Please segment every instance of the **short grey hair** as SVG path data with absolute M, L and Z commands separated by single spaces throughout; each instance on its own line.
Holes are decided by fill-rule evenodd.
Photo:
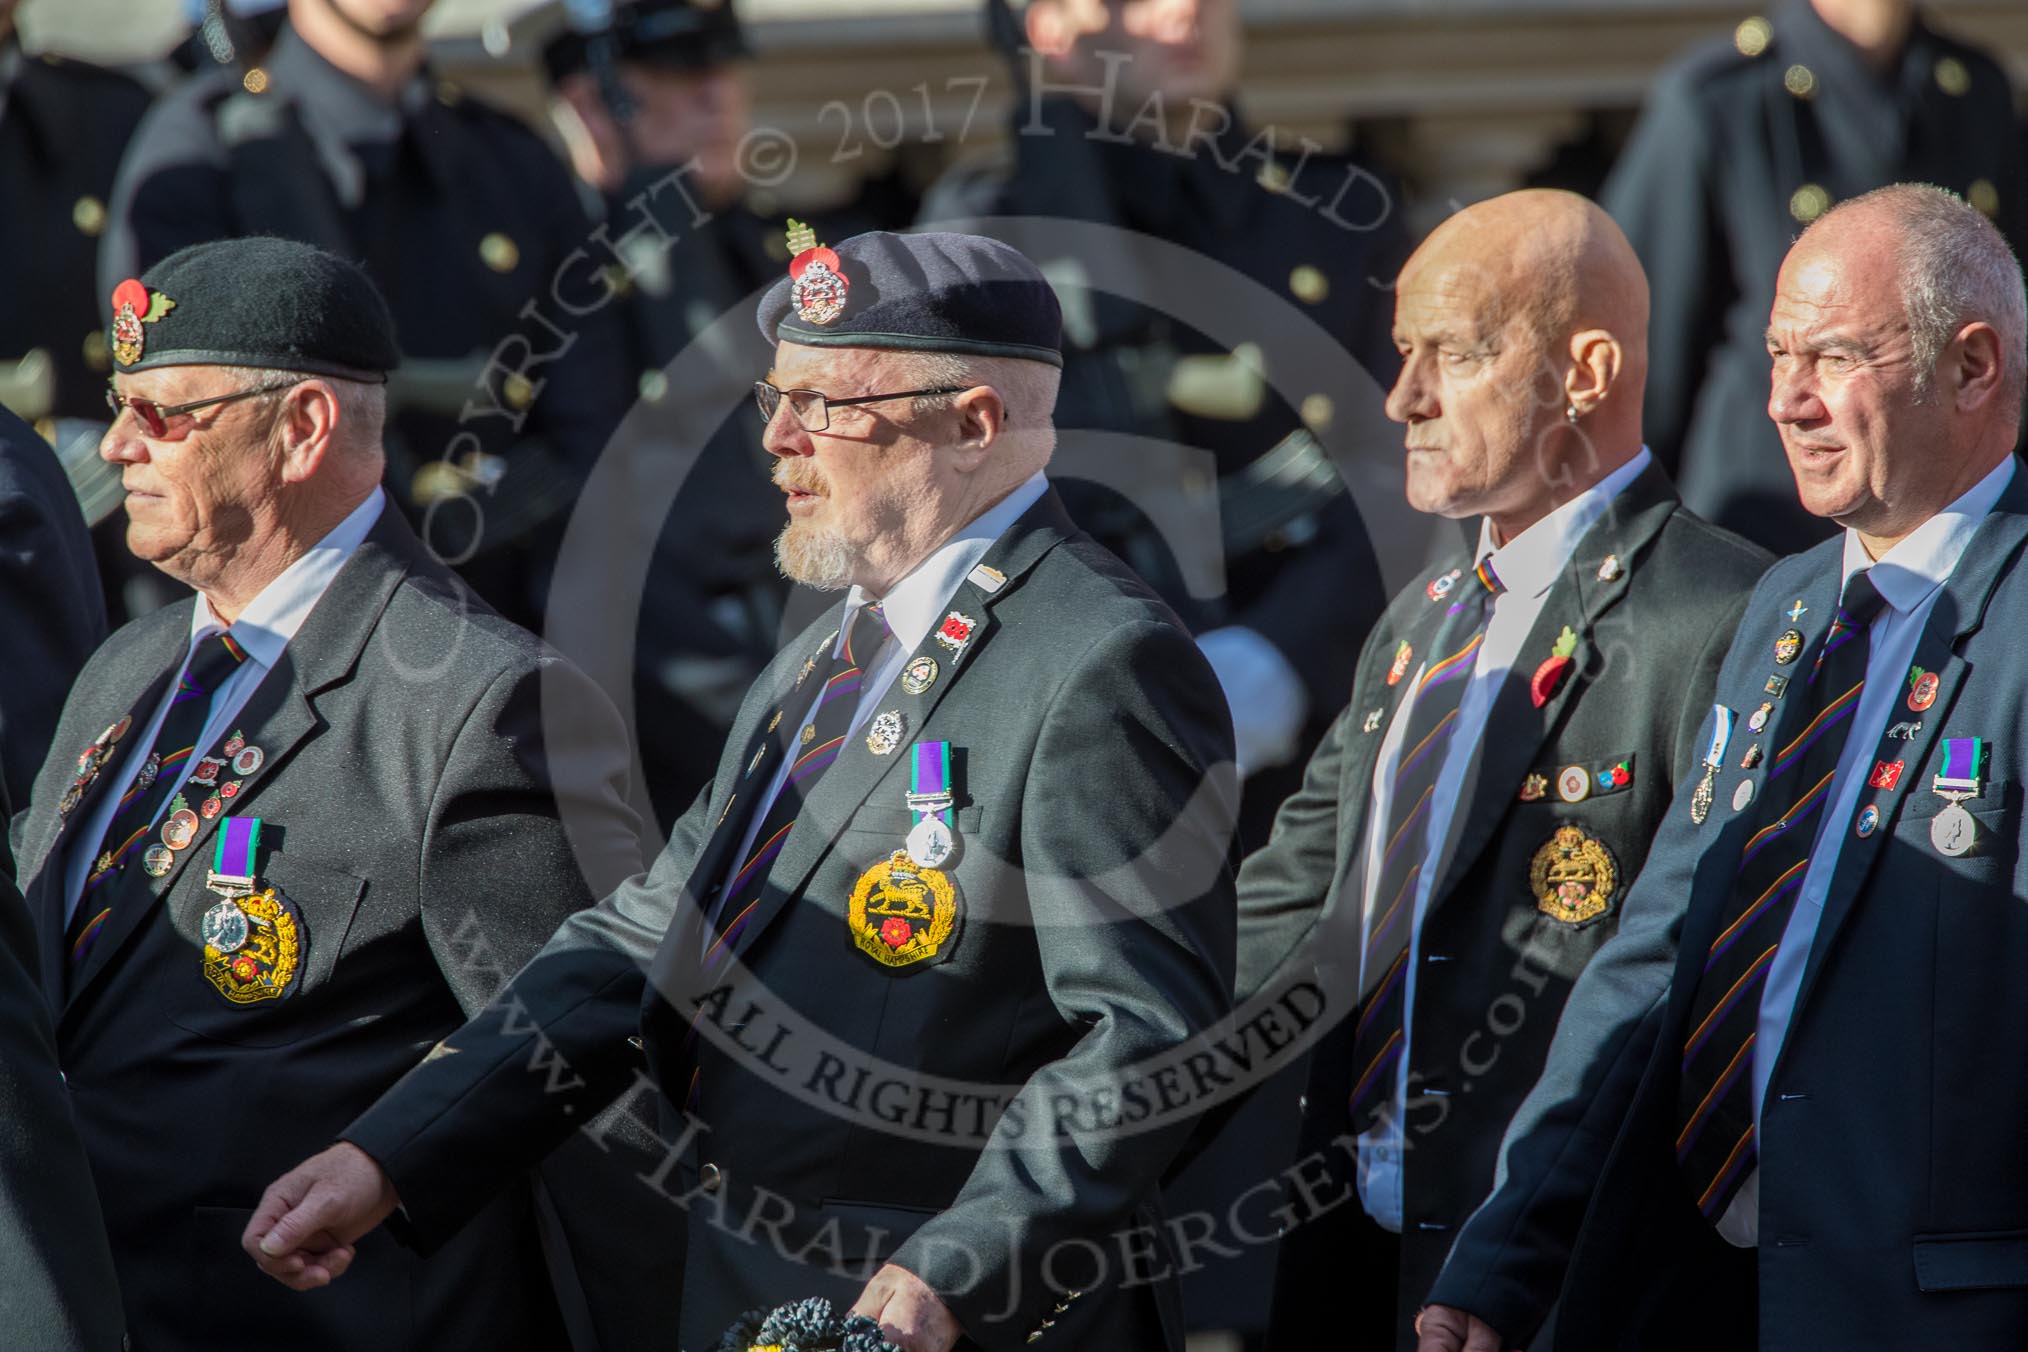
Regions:
M 2007 366 L 2006 405 L 2018 416 L 2028 375 L 2028 294 L 2021 265 L 2003 235 L 1986 216 L 1951 191 L 1928 184 L 1904 183 L 1882 188 L 1849 200 L 1815 224 L 1813 232 L 1844 212 L 1867 207 L 1884 213 L 1900 229 L 1900 283 L 1922 397 L 1930 396 L 1938 362 L 1945 348 L 1968 323 L 1984 322 L 1997 332 Z
M 948 352 L 900 353 L 890 369 L 905 373 L 909 382 L 923 388 L 993 386 L 1002 396 L 1007 432 L 1032 445 L 1040 439 L 1046 457 L 1055 448 L 1054 408 L 1061 379 L 1060 369 L 1045 362 L 1016 358 L 970 356 Z M 915 401 L 918 413 L 948 405 L 949 396 L 928 396 Z
M 271 392 L 261 403 L 270 407 L 286 388 L 309 379 L 325 380 L 335 393 L 339 408 L 339 433 L 343 446 L 358 452 L 378 451 L 384 435 L 387 405 L 387 386 L 383 383 L 351 380 L 283 368 L 236 368 L 241 390 L 263 389 Z

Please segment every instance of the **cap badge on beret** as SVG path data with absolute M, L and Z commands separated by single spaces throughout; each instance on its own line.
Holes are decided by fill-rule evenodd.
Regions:
M 835 322 L 844 312 L 850 284 L 842 273 L 838 254 L 817 242 L 814 231 L 809 225 L 790 218 L 788 222 L 787 243 L 793 256 L 788 270 L 792 279 L 791 300 L 799 317 L 809 324 L 826 325 Z
M 131 365 L 140 360 L 145 348 L 146 331 L 142 325 L 155 323 L 175 307 L 176 302 L 159 291 L 152 291 L 137 279 L 130 278 L 119 285 L 112 294 L 111 301 L 115 316 L 111 331 L 114 357 L 121 365 Z

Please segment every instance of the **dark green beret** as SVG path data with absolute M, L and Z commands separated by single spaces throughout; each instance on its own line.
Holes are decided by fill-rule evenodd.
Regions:
M 117 372 L 134 372 L 184 364 L 275 368 L 370 382 L 380 381 L 401 362 L 393 321 L 383 298 L 361 269 L 341 257 L 307 244 L 274 238 L 258 237 L 207 242 L 185 248 L 158 262 L 139 279 L 124 280 L 112 293 L 109 344 Z
M 769 342 L 789 341 L 812 346 L 857 347 L 1021 358 L 1061 366 L 1061 310 L 1055 294 L 1037 267 L 1017 249 L 987 237 L 949 232 L 906 234 L 870 232 L 847 239 L 832 249 L 814 245 L 805 232 L 788 272 L 763 298 L 757 320 Z

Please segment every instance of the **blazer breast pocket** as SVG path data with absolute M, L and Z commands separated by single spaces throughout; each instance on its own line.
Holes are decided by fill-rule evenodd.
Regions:
M 975 871 L 982 862 L 990 866 L 990 852 L 976 852 L 982 812 L 971 806 L 956 811 L 955 831 L 941 843 L 949 852 L 945 858 L 918 863 L 907 855 L 910 832 L 915 826 L 913 814 L 906 809 L 862 808 L 839 836 L 836 851 L 854 877 L 845 895 L 832 902 L 842 913 L 844 936 L 856 951 L 893 975 L 904 975 L 942 965 L 951 959 L 966 928 L 967 888 L 981 876 Z
M 177 907 L 178 955 L 172 960 L 187 965 L 187 972 L 173 973 L 169 985 L 176 994 L 164 1004 L 167 1017 L 179 1026 L 213 1040 L 248 1047 L 279 1047 L 294 1043 L 322 1028 L 332 1015 L 333 1003 L 328 997 L 341 947 L 368 884 L 364 878 L 278 854 L 264 863 L 257 893 L 232 903 L 210 891 Z
M 2028 1287 L 2028 1230 L 1916 1235 L 1913 1242 L 1913 1256 L 1918 1288 L 1925 1292 L 1962 1291 Z
M 1927 784 L 1912 785 L 1896 829 L 1896 843 L 1934 862 L 1939 881 L 1965 885 L 2012 888 L 2018 862 L 2021 788 L 2011 780 L 1986 783 L 1980 796 L 1962 799 L 1954 813 L 1948 800 L 1930 790 Z
M 900 848 L 914 823 L 914 814 L 906 808 L 879 806 L 864 806 L 851 817 L 845 829 L 852 833 L 873 833 L 887 836 L 895 841 L 895 848 Z M 984 813 L 979 805 L 957 808 L 955 826 L 960 837 L 977 834 Z

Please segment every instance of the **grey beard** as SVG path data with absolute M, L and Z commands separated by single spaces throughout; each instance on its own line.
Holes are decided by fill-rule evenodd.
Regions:
M 850 558 L 845 542 L 838 535 L 791 523 L 776 539 L 774 551 L 778 570 L 792 581 L 820 591 L 841 590 L 850 585 Z

